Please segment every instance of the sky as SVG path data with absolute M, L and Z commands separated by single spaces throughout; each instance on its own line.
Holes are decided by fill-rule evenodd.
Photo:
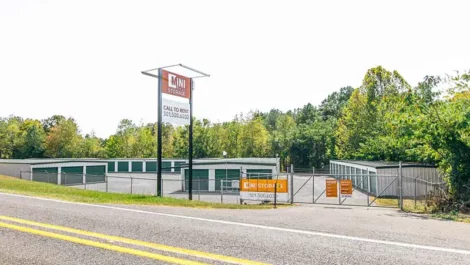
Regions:
M 318 106 L 327 95 L 345 86 L 359 87 L 367 69 L 381 65 L 389 70 L 397 70 L 412 85 L 416 85 L 426 75 L 440 75 L 470 68 L 469 1 L 446 0 L 438 1 L 404 1 L 400 0 L 290 1 L 199 1 L 195 0 L 149 1 L 95 1 L 82 1 L 0 0 L 0 117 L 16 115 L 26 118 L 42 119 L 58 114 L 75 118 L 83 134 L 93 132 L 100 137 L 107 137 L 115 132 L 121 119 L 131 119 L 137 124 L 157 121 L 157 79 L 142 75 L 140 71 L 161 66 L 181 63 L 212 75 L 195 81 L 194 102 L 194 116 L 217 122 L 230 121 L 237 113 L 246 113 L 251 110 L 268 111 L 273 108 L 285 111 L 301 107 L 309 102 Z

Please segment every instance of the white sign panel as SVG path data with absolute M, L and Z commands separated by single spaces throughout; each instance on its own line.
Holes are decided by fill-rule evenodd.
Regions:
M 190 125 L 190 103 L 184 103 L 170 100 L 162 98 L 162 122 L 167 123 L 182 125 Z
M 243 191 L 245 192 L 240 192 L 240 198 L 244 200 L 259 200 L 274 201 L 274 192 L 249 192 Z M 288 193 L 277 193 L 276 200 L 280 202 L 286 202 L 290 199 Z

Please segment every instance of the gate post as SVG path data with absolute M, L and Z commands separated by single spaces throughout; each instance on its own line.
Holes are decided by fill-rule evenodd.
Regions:
M 368 185 L 367 200 L 367 206 L 370 206 L 369 202 L 370 200 L 370 190 L 371 192 L 370 183 L 370 174 L 369 169 L 367 169 L 367 173 Z
M 294 202 L 294 174 L 293 164 L 292 163 L 290 169 L 291 181 L 291 185 L 290 189 L 291 193 L 291 204 L 295 203 Z
M 338 195 L 339 205 L 343 204 L 341 202 L 341 179 L 342 178 L 338 179 L 338 186 L 337 184 L 338 188 Z
M 403 186 L 402 179 L 403 181 L 402 168 L 402 163 L 400 160 L 399 165 L 399 205 L 401 210 L 403 211 L 404 208 L 403 203 L 403 189 L 402 191 Z
M 312 171 L 313 175 L 312 176 L 312 198 L 313 196 L 312 200 L 312 203 L 315 203 L 315 169 L 313 166 Z M 331 165 L 330 163 L 330 167 L 331 169 Z

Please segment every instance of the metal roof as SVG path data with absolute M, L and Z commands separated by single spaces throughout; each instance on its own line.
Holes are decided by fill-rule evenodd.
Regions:
M 74 163 L 78 162 L 95 163 L 104 163 L 105 161 L 106 160 L 94 159 L 65 159 L 59 158 L 57 159 L 0 159 L 0 164 L 26 164 L 32 165 L 43 164 L 64 163 Z
M 398 168 L 399 166 L 399 162 L 393 161 L 373 161 L 351 160 L 332 160 L 329 162 L 340 162 L 345 163 L 370 167 L 377 168 Z M 421 163 L 415 162 L 402 162 L 402 167 L 430 167 L 434 168 L 437 166 L 430 164 Z
M 231 158 L 227 159 L 219 158 L 214 158 L 210 159 L 199 159 L 193 160 L 193 165 L 206 165 L 227 164 L 236 164 L 255 165 L 259 165 L 276 166 L 277 164 L 277 159 L 275 158 Z M 182 163 L 182 167 L 188 167 L 188 163 L 187 162 L 183 164 Z

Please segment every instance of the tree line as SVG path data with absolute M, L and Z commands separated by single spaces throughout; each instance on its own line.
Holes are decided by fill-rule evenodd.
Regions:
M 231 157 L 272 157 L 279 155 L 283 165 L 292 163 L 299 167 L 313 167 L 320 168 L 328 164 L 329 159 L 348 159 L 406 161 L 430 163 L 438 165 L 449 181 L 452 194 L 469 199 L 470 187 L 470 71 L 465 71 L 443 76 L 426 76 L 417 85 L 412 86 L 396 71 L 389 71 L 380 66 L 367 70 L 360 87 L 344 87 L 331 94 L 318 106 L 310 104 L 285 112 L 275 109 L 268 112 L 253 111 L 246 114 L 238 114 L 231 122 L 213 123 L 206 119 L 194 119 L 194 158 L 221 157 L 224 150 Z M 75 119 L 57 115 L 40 121 L 13 116 L 0 118 L 0 158 L 77 158 L 81 157 L 96 158 L 141 158 L 156 157 L 157 139 L 157 123 L 139 124 L 124 118 L 118 126 L 116 133 L 105 139 L 98 138 L 93 133 L 82 135 Z M 162 128 L 163 158 L 187 158 L 188 126 L 174 126 L 166 123 Z

